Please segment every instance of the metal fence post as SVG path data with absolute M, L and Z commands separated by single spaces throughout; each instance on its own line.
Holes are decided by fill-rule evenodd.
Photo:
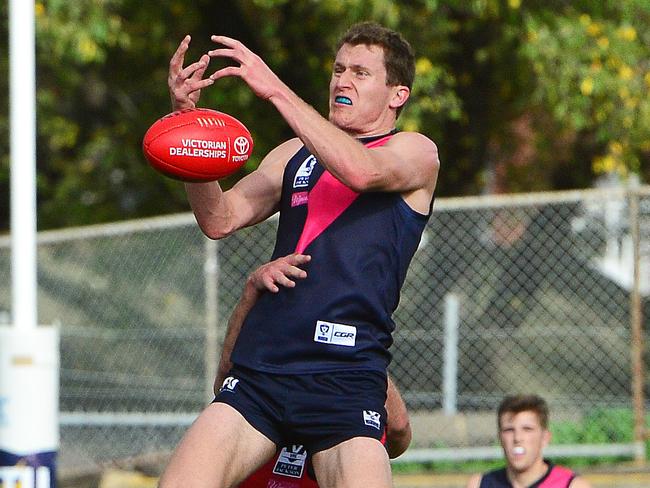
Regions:
M 633 280 L 630 297 L 631 346 L 632 393 L 633 397 L 634 423 L 635 462 L 640 465 L 645 463 L 645 427 L 643 339 L 640 285 L 640 232 L 639 217 L 640 219 L 638 185 L 632 184 L 628 194 L 630 230 L 633 249 Z
M 217 352 L 218 346 L 218 284 L 219 274 L 218 251 L 218 245 L 216 241 L 206 238 L 205 245 L 205 258 L 204 267 L 205 289 L 205 311 L 206 315 L 205 322 L 206 331 L 205 336 L 204 364 L 205 378 L 205 393 L 206 401 L 210 401 L 214 398 L 213 385 L 217 370 L 217 364 L 218 356 Z
M 457 389 L 458 367 L 458 337 L 459 315 L 459 300 L 457 295 L 449 292 L 445 297 L 445 325 L 444 348 L 443 383 L 443 411 L 445 415 L 453 415 L 457 413 Z

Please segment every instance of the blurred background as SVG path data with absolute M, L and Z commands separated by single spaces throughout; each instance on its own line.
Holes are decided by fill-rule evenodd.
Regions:
M 533 390 L 549 399 L 556 443 L 594 447 L 585 456 L 594 462 L 639 461 L 638 442 L 645 437 L 645 361 L 631 361 L 648 328 L 650 283 L 650 3 L 646 0 L 520 1 L 254 0 L 227 1 L 51 0 L 36 2 L 39 320 L 61 326 L 61 477 L 97 473 L 113 465 L 159 465 L 207 400 L 223 330 L 247 273 L 270 257 L 275 229 L 274 219 L 218 243 L 204 240 L 191 216 L 182 183 L 155 174 L 142 156 L 141 143 L 146 128 L 171 110 L 166 82 L 169 59 L 185 34 L 193 35 L 186 65 L 211 48 L 210 34 L 234 36 L 260 55 L 297 94 L 325 115 L 336 38 L 355 21 L 374 20 L 400 31 L 415 48 L 417 75 L 411 100 L 397 123 L 401 129 L 423 132 L 438 144 L 442 164 L 434 214 L 408 276 L 398 314 L 391 371 L 411 410 L 417 436 L 402 469 L 442 469 L 466 459 L 498 459 L 498 449 L 469 455 L 471 447 L 494 447 L 494 409 L 504 394 Z M 243 171 L 224 182 L 226 187 L 254 168 L 269 149 L 294 135 L 269 103 L 258 100 L 239 79 L 226 79 L 203 91 L 200 105 L 230 113 L 247 125 L 255 141 L 255 152 Z M 11 322 L 9 223 L 9 111 L 6 101 L 0 110 L 0 321 Z M 7 0 L 0 0 L 0 29 L 7 40 Z M 0 43 L 0 72 L 8 73 L 7 42 Z M 8 77 L 0 77 L 0 89 L 8 94 Z M 221 66 L 213 60 L 209 73 Z

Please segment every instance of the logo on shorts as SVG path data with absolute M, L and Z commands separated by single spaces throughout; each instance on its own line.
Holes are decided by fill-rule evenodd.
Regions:
M 367 410 L 363 410 L 363 416 L 365 425 L 371 426 L 379 430 L 381 429 L 381 425 L 380 420 L 381 416 L 378 412 Z
M 288 447 L 283 447 L 280 453 L 273 469 L 273 473 L 291 477 L 300 478 L 302 475 L 305 465 L 307 457 L 307 453 L 305 449 L 302 445 L 292 445 L 289 451 Z
M 240 380 L 236 378 L 231 376 L 225 379 L 220 389 L 220 392 L 224 391 L 228 391 L 232 392 L 235 388 L 239 381 Z
M 296 173 L 293 184 L 293 188 L 301 188 L 308 187 L 309 183 L 309 178 L 317 161 L 313 155 L 309 155 L 303 162 Z
M 348 325 L 333 323 L 322 321 L 317 321 L 314 337 L 314 341 L 317 342 L 351 347 L 355 346 L 356 332 L 356 327 Z

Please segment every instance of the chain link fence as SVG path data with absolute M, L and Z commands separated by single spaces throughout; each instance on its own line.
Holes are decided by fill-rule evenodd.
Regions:
M 473 457 L 471 448 L 495 445 L 495 407 L 506 393 L 537 392 L 549 401 L 556 440 L 571 430 L 573 443 L 623 445 L 633 443 L 633 404 L 644 392 L 633 390 L 631 357 L 634 328 L 648 330 L 650 283 L 650 187 L 641 187 L 632 192 L 618 189 L 438 200 L 406 280 L 395 319 L 397 325 L 390 372 L 405 398 L 415 429 L 411 453 L 426 448 L 430 459 L 447 448 L 452 460 Z M 92 471 L 120 459 L 166 455 L 210 398 L 219 346 L 229 316 L 249 272 L 270 258 L 277 223 L 272 219 L 216 243 L 205 239 L 189 213 L 124 223 L 40 233 L 38 253 L 39 323 L 60 325 L 61 334 L 60 408 L 61 440 L 58 465 L 61 472 Z M 0 289 L 0 319 L 10 323 L 10 240 L 0 239 Z M 601 419 L 606 426 L 594 437 L 589 420 Z

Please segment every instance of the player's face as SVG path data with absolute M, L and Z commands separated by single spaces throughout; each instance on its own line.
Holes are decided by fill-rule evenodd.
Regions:
M 550 437 L 550 432 L 542 427 L 537 414 L 532 411 L 524 411 L 519 413 L 505 413 L 501 416 L 499 437 L 509 468 L 518 473 L 523 473 L 534 467 L 538 467 L 543 461 L 542 449 L 548 444 Z
M 394 127 L 395 119 L 395 111 L 390 108 L 391 104 L 395 104 L 399 87 L 389 87 L 386 83 L 387 75 L 384 63 L 384 52 L 380 46 L 354 45 L 344 44 L 339 50 L 335 60 L 330 84 L 329 115 L 329 120 L 338 127 L 354 135 L 373 135 L 389 131 Z

